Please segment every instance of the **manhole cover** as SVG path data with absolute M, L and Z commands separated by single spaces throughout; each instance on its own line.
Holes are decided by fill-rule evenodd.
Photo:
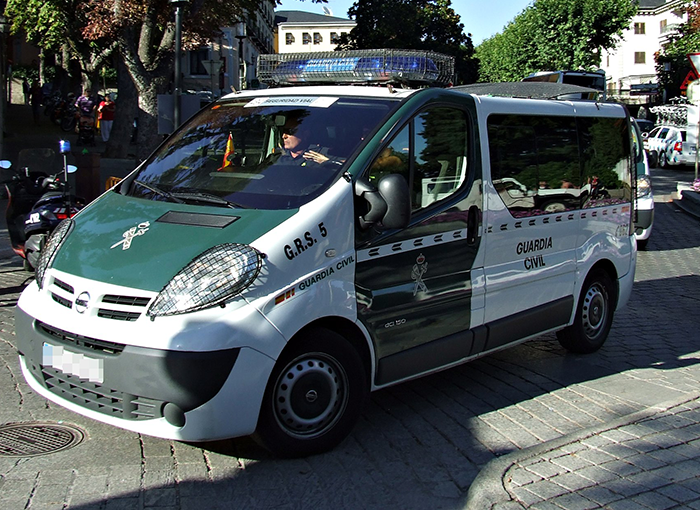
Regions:
M 62 424 L 37 422 L 0 425 L 0 456 L 13 457 L 30 457 L 44 455 L 68 449 L 82 442 L 85 436 L 84 432 L 76 427 Z

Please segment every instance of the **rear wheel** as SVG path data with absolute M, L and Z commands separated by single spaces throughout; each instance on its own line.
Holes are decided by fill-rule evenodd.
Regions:
M 309 331 L 287 351 L 279 359 L 267 385 L 256 432 L 255 439 L 274 454 L 281 457 L 296 457 L 316 454 L 332 449 L 348 435 L 357 420 L 368 391 L 365 369 L 358 353 L 350 343 L 338 334 L 326 329 L 318 328 Z
M 576 312 L 574 323 L 570 326 L 558 332 L 557 336 L 560 343 L 564 348 L 572 352 L 584 354 L 595 352 L 602 347 L 610 331 L 614 312 L 616 296 L 612 280 L 604 270 L 594 270 L 589 274 L 584 283 Z

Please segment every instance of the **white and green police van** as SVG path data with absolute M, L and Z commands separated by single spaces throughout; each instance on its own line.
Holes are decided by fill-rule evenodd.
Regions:
M 347 437 L 369 392 L 445 369 L 554 330 L 564 348 L 584 354 L 599 349 L 610 332 L 613 315 L 630 297 L 636 263 L 632 139 L 629 115 L 621 105 L 582 101 L 520 99 L 471 93 L 470 88 L 312 85 L 313 80 L 369 83 L 447 81 L 451 76 L 451 61 L 434 53 L 385 52 L 377 56 L 358 53 L 317 57 L 273 55 L 259 64 L 269 82 L 297 85 L 246 91 L 225 96 L 190 119 L 124 180 L 56 229 L 43 250 L 35 279 L 20 296 L 15 319 L 21 369 L 32 388 L 44 397 L 82 415 L 143 434 L 196 442 L 254 434 L 268 449 L 281 456 L 307 455 L 330 449 Z M 287 141 L 289 136 L 305 137 L 296 155 Z

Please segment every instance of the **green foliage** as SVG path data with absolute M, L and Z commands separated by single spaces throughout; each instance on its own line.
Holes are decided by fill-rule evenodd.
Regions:
M 627 28 L 638 7 L 634 0 L 537 0 L 505 27 L 503 32 L 483 41 L 476 49 L 476 55 L 480 63 L 479 81 L 518 81 L 532 72 L 548 70 L 590 68 L 600 66 L 600 50 L 613 48 L 622 31 Z
M 695 0 L 686 2 L 685 9 L 688 16 L 687 21 L 679 27 L 678 35 L 671 38 L 670 42 L 655 55 L 656 69 L 659 84 L 661 89 L 665 89 L 669 98 L 681 96 L 680 87 L 688 73 L 692 68 L 687 58 L 687 54 L 700 52 L 700 2 Z M 668 63 L 669 70 L 664 69 Z
M 20 79 L 26 78 L 29 83 L 39 80 L 39 72 L 38 67 L 29 65 L 12 65 L 12 77 Z
M 357 25 L 341 42 L 340 49 L 371 49 L 380 48 L 413 49 L 434 51 L 454 56 L 459 83 L 472 83 L 476 80 L 477 64 L 473 58 L 474 48 L 470 36 L 464 33 L 464 26 L 460 21 L 460 16 L 452 9 L 450 0 L 356 0 L 348 12 L 349 17 L 355 20 Z
M 4 15 L 11 21 L 11 33 L 25 32 L 28 41 L 42 48 L 58 50 L 64 44 L 71 25 L 70 13 L 75 12 L 77 5 L 83 2 L 68 0 L 8 0 Z

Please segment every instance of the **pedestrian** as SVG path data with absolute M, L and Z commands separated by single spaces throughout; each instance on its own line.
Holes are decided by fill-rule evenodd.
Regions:
M 24 104 L 29 106 L 30 102 L 30 87 L 28 81 L 26 77 L 25 77 L 23 78 L 22 79 L 22 87 L 24 98 Z
M 35 125 L 39 125 L 40 121 L 41 113 L 41 106 L 43 99 L 43 93 L 38 81 L 34 80 L 32 84 L 30 91 L 30 99 L 34 121 Z
M 115 114 L 116 106 L 110 94 L 106 94 L 105 99 L 98 105 L 98 118 L 102 140 L 106 143 L 109 139 Z
M 89 90 L 87 88 L 83 88 L 82 93 L 78 98 L 75 103 L 75 105 L 78 109 L 81 116 L 90 117 L 94 119 L 94 115 L 97 104 L 97 102 L 94 97 L 89 94 Z

